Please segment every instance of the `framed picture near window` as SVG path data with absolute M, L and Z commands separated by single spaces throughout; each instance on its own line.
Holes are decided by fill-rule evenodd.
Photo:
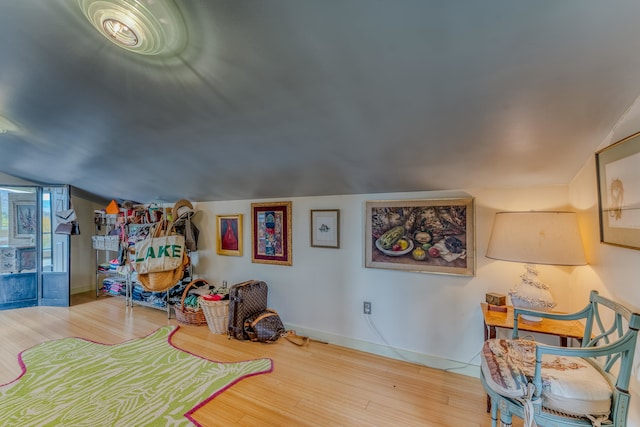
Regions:
M 599 206 L 600 238 L 601 242 L 608 244 L 636 249 L 640 249 L 640 133 L 636 133 L 597 152 L 595 156 L 597 173 Z
M 339 228 L 339 210 L 310 210 L 310 230 L 311 234 L 310 241 L 312 247 L 339 248 L 340 229 Z
M 366 201 L 365 267 L 369 267 L 419 272 L 447 274 L 471 276 L 475 275 L 476 256 L 475 245 L 475 225 L 474 200 L 471 196 L 462 198 L 386 201 Z
M 10 245 L 33 245 L 35 241 L 38 217 L 37 212 L 36 198 L 35 193 L 30 195 L 16 194 L 9 194 L 9 221 L 8 219 L 9 233 L 8 240 Z
M 291 202 L 270 202 L 266 203 L 251 203 L 252 221 L 252 262 L 257 263 L 284 265 L 288 266 L 292 265 L 292 206 Z
M 234 214 L 230 215 L 216 215 L 217 223 L 216 250 L 217 254 L 232 256 L 242 256 L 243 252 L 243 231 L 242 214 Z

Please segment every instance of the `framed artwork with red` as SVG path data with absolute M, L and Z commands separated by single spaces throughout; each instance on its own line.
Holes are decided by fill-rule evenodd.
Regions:
M 292 265 L 292 248 L 291 244 L 292 238 L 291 228 L 292 220 L 292 206 L 291 202 L 270 202 L 266 203 L 251 203 L 252 221 L 252 262 L 257 263 L 284 265 L 288 266 Z
M 221 255 L 238 256 L 242 256 L 243 252 L 243 231 L 242 214 L 234 214 L 232 215 L 217 215 L 217 236 L 216 243 L 217 253 Z

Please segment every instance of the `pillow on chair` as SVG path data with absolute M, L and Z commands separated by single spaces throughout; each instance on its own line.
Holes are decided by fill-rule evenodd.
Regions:
M 611 407 L 612 387 L 603 374 L 584 358 L 549 355 L 544 355 L 542 362 L 542 407 L 565 414 L 582 417 L 608 417 Z M 522 400 L 527 394 L 527 384 L 533 381 L 535 366 L 535 342 L 526 340 L 489 339 L 485 342 L 481 354 L 481 368 L 488 385 L 500 395 Z

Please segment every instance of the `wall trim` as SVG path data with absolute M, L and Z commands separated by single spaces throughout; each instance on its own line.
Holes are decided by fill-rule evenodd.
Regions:
M 375 343 L 356 339 L 307 328 L 289 323 L 285 323 L 286 330 L 293 330 L 300 335 L 308 336 L 312 339 L 364 352 L 420 365 L 431 368 L 444 370 L 472 377 L 479 378 L 480 374 L 480 366 L 474 364 L 455 361 L 435 356 L 409 351 Z
M 97 291 L 95 285 L 88 285 L 86 286 L 81 287 L 75 288 L 77 287 L 72 287 L 71 291 L 71 295 L 79 294 L 80 293 L 93 292 Z

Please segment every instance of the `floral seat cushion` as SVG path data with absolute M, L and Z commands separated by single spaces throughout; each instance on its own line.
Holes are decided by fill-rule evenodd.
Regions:
M 567 414 L 584 417 L 606 417 L 610 414 L 612 391 L 612 387 L 603 374 L 590 363 L 582 358 L 551 355 L 544 355 L 542 362 L 542 377 L 543 389 L 541 394 L 543 407 L 548 409 Z M 527 384 L 533 381 L 535 366 L 535 342 L 526 340 L 489 339 L 485 342 L 481 354 L 481 368 L 489 387 L 501 395 L 518 399 L 525 399 L 527 395 Z

